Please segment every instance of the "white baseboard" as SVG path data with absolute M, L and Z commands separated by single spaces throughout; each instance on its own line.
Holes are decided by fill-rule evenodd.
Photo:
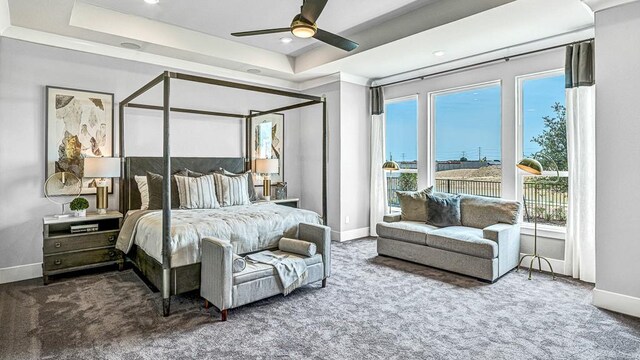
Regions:
M 367 227 L 366 228 L 362 228 L 344 231 L 340 232 L 331 230 L 331 239 L 334 241 L 340 241 L 340 242 L 368 237 L 371 228 Z
M 35 263 L 33 264 L 29 264 L 5 268 L 0 268 L 0 284 L 8 283 L 41 277 L 42 275 L 42 263 Z
M 640 298 L 630 296 L 622 294 L 602 290 L 595 288 L 593 291 L 593 305 L 602 308 L 616 312 L 636 317 L 640 317 Z
M 560 260 L 551 258 L 547 258 L 551 264 L 555 273 L 558 275 L 567 275 L 564 270 L 564 264 L 565 264 L 564 260 Z M 531 260 L 530 256 L 521 262 L 521 268 L 525 268 L 528 269 Z M 542 271 L 550 272 L 550 269 L 547 263 L 543 260 L 541 260 L 542 266 Z M 533 265 L 533 269 L 539 270 L 538 261 L 536 260 Z M 521 252 L 520 257 L 526 254 L 522 253 Z

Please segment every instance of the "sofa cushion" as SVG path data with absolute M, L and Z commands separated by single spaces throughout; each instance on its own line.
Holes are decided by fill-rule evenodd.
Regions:
M 481 229 L 498 223 L 515 224 L 519 221 L 519 213 L 522 205 L 517 201 L 513 201 L 496 198 L 468 195 L 462 195 L 460 204 L 462 225 Z
M 431 247 L 482 258 L 491 259 L 498 257 L 498 246 L 496 242 L 483 238 L 483 230 L 474 228 L 462 226 L 452 226 L 431 231 L 427 236 L 426 244 Z
M 277 276 L 276 269 L 272 266 L 267 264 L 257 263 L 247 260 L 245 269 L 243 271 L 233 274 L 233 284 L 235 285 L 271 276 Z M 313 257 L 305 257 L 298 255 L 287 253 L 291 257 L 303 258 L 307 266 L 322 263 L 322 258 L 321 254 L 316 253 Z M 273 254 L 283 254 L 283 252 L 279 250 L 273 250 Z
M 462 225 L 460 215 L 460 195 L 436 195 L 428 194 L 426 208 L 427 206 L 427 224 L 440 227 L 453 226 L 458 226 Z
M 396 191 L 400 203 L 401 213 L 401 219 L 405 221 L 418 221 L 425 222 L 427 219 L 427 210 L 425 205 L 427 200 L 426 196 L 432 192 L 432 187 L 430 187 L 419 191 Z
M 426 237 L 429 232 L 438 229 L 437 227 L 426 224 L 424 222 L 404 221 L 398 221 L 400 222 L 386 223 L 382 222 L 377 224 L 376 229 L 378 236 L 390 239 L 422 245 L 426 245 Z

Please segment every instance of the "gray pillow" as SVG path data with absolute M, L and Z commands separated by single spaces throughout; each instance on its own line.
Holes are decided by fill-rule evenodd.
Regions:
M 236 273 L 241 272 L 246 268 L 246 262 L 245 258 L 235 254 L 232 254 L 232 273 Z
M 148 210 L 155 210 L 162 209 L 162 186 L 163 176 L 155 173 L 147 172 L 146 176 L 147 178 L 147 184 L 149 199 L 149 203 Z M 177 184 L 175 179 L 172 175 L 171 184 L 171 209 L 177 209 L 180 205 L 180 201 Z M 188 170 L 184 169 L 174 174 L 174 175 L 185 176 L 189 176 Z
M 426 222 L 427 224 L 439 227 L 458 226 L 462 225 L 461 221 L 460 206 L 460 195 L 445 195 L 441 194 L 435 195 L 431 194 L 427 194 L 427 211 L 428 217 Z
M 521 210 L 521 204 L 516 201 L 479 196 L 467 195 L 462 195 L 460 204 L 462 225 L 481 229 L 498 223 L 515 224 L 519 221 L 519 214 Z
M 315 244 L 313 243 L 301 240 L 286 238 L 282 237 L 280 240 L 278 246 L 281 251 L 300 255 L 310 257 L 315 255 L 317 249 Z
M 427 195 L 432 193 L 432 187 L 431 187 L 418 191 L 396 191 L 400 203 L 401 213 L 401 219 L 405 221 L 416 221 L 425 222 L 427 219 L 427 206 L 426 208 Z

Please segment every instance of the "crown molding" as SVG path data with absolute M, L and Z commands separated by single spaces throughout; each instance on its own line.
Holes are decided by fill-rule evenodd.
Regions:
M 583 4 L 584 3 L 594 12 L 605 10 L 612 7 L 618 6 L 637 1 L 638 0 L 582 0 Z
M 9 26 L 0 34 L 5 37 L 45 45 L 128 60 L 151 64 L 164 67 L 231 79 L 238 81 L 261 85 L 265 85 L 288 90 L 299 90 L 299 83 L 282 79 L 250 74 L 240 71 L 227 69 L 215 66 L 140 51 L 127 49 L 95 42 L 82 40 L 69 37 L 16 26 Z M 0 0 L 0 21 L 1 21 L 2 9 L 1 5 L 4 0 Z
M 332 83 L 337 82 L 346 82 L 357 85 L 364 86 L 368 86 L 370 83 L 370 79 L 364 77 L 346 73 L 342 72 L 338 72 L 329 75 L 316 78 L 299 83 L 299 90 L 304 91 L 315 88 Z

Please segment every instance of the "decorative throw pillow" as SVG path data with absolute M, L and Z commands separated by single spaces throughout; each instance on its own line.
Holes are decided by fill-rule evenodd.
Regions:
M 431 187 L 418 191 L 396 191 L 400 203 L 401 213 L 401 219 L 405 221 L 416 221 L 425 222 L 427 219 L 427 206 L 426 208 L 427 195 L 432 193 L 432 187 Z
M 222 168 L 215 172 L 220 173 L 221 173 L 228 176 L 241 176 L 245 174 L 248 174 L 248 185 L 249 199 L 251 202 L 259 200 L 255 190 L 253 175 L 251 171 L 250 170 L 240 174 L 233 173 L 226 170 Z
M 148 209 L 153 210 L 162 209 L 162 195 L 163 193 L 162 188 L 163 176 L 155 173 L 147 172 L 147 185 L 149 196 L 149 205 Z M 180 202 L 176 181 L 172 175 L 171 184 L 171 208 L 174 209 L 179 208 Z M 173 175 L 187 176 L 186 170 L 182 170 Z
M 221 207 L 216 198 L 215 185 L 215 180 L 213 175 L 206 175 L 198 177 L 177 176 L 176 174 L 175 178 L 177 185 L 181 209 L 213 209 Z
M 136 175 L 134 178 L 137 184 L 138 189 L 141 197 L 141 210 L 147 210 L 149 207 L 149 192 L 147 182 L 147 177 L 145 176 L 141 176 Z
M 247 173 L 240 175 L 229 176 L 221 174 L 214 173 L 217 199 L 222 207 L 237 205 L 245 205 L 250 204 L 248 186 L 248 175 Z
M 432 194 L 427 194 L 427 224 L 439 227 L 456 226 L 461 226 L 460 203 L 460 195 L 450 195 L 440 194 L 436 195 Z

